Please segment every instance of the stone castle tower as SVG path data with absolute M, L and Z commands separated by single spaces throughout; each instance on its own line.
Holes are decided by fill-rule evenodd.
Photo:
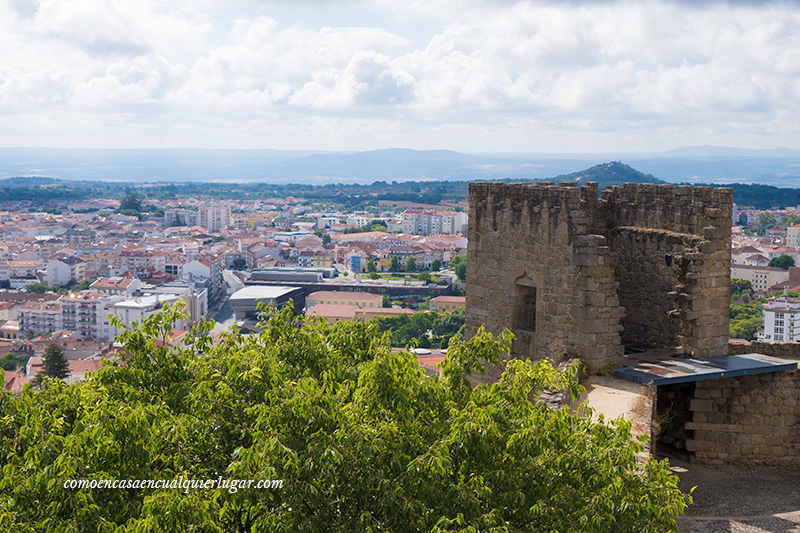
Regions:
M 599 197 L 596 182 L 577 187 L 572 183 L 513 183 L 473 182 L 469 189 L 470 212 L 468 240 L 467 335 L 473 335 L 482 324 L 495 335 L 509 328 L 516 336 L 511 356 L 536 359 L 568 356 L 581 358 L 593 373 L 623 357 L 626 338 L 645 336 L 649 348 L 664 348 L 679 356 L 700 358 L 727 355 L 732 191 L 721 188 L 642 184 L 607 187 Z M 503 369 L 489 369 L 487 378 L 495 380 Z

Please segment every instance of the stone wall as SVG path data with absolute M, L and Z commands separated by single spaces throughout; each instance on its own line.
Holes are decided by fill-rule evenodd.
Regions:
M 651 344 L 686 356 L 705 357 L 727 354 L 731 190 L 681 186 L 628 184 L 623 187 L 608 187 L 599 198 L 597 184 L 589 183 L 577 189 L 573 184 L 532 183 L 519 184 L 471 182 L 470 187 L 467 306 L 467 335 L 472 335 L 483 325 L 496 335 L 508 328 L 517 336 L 511 355 L 533 359 L 579 357 L 595 372 L 622 357 L 624 351 L 620 337 L 624 319 L 646 323 L 652 333 Z M 488 380 L 497 379 L 500 369 L 489 369 Z
M 693 437 L 685 442 L 687 449 L 694 454 L 692 460 L 706 464 L 738 463 L 800 466 L 800 371 L 784 371 L 779 372 L 697 382 L 694 397 L 691 401 L 692 420 L 686 423 L 686 429 L 693 433 Z
M 772 342 L 750 341 L 737 339 L 729 341 L 729 355 L 738 355 L 756 353 L 791 360 L 800 361 L 800 343 L 796 342 Z

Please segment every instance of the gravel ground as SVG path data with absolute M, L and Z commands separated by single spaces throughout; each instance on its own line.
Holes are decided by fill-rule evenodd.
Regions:
M 750 466 L 703 466 L 685 463 L 670 459 L 673 470 L 680 478 L 680 488 L 686 492 L 696 485 L 693 495 L 694 503 L 678 521 L 680 533 L 703 533 L 800 532 L 800 469 Z

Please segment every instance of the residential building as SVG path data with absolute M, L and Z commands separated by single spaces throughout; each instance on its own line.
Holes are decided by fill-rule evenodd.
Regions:
M 408 209 L 403 214 L 403 233 L 421 235 L 465 233 L 467 225 L 467 216 L 464 212 L 448 211 L 438 211 L 418 209 Z
M 312 267 L 317 268 L 333 268 L 333 254 L 331 251 L 322 249 L 324 250 L 316 250 L 312 258 Z
M 796 224 L 787 228 L 786 239 L 786 246 L 796 248 L 800 247 L 800 224 Z
M 199 225 L 199 215 L 197 211 L 182 208 L 166 209 L 164 213 L 166 227 L 167 226 L 195 226 Z
M 143 276 L 150 272 L 165 272 L 165 268 L 167 252 L 154 250 L 142 247 L 124 249 L 119 255 L 119 260 L 125 269 L 133 273 L 138 277 Z
M 181 298 L 186 306 L 186 312 L 188 319 L 188 324 L 192 325 L 206 318 L 208 313 L 209 301 L 209 294 L 208 289 L 205 284 L 182 281 L 176 281 L 162 284 L 148 289 L 146 293 L 153 294 L 164 294 L 177 296 Z
M 800 298 L 792 298 L 785 296 L 777 298 L 770 298 L 768 302 L 762 306 L 763 322 L 763 331 L 758 332 L 758 341 L 800 341 Z
M 109 298 L 104 292 L 89 290 L 76 293 L 72 293 L 58 300 L 61 316 L 61 328 L 74 331 L 83 339 L 90 337 L 96 339 L 103 339 L 103 324 L 104 314 Z
M 213 232 L 219 232 L 233 225 L 233 220 L 231 214 L 231 208 L 228 206 L 213 205 L 209 206 L 200 206 L 198 209 L 198 225 L 208 229 Z
M 774 267 L 767 267 L 744 265 L 731 265 L 731 278 L 736 278 L 750 281 L 755 292 L 765 292 L 775 285 L 785 282 L 789 279 L 789 271 Z
M 47 301 L 29 302 L 22 304 L 18 312 L 18 318 L 20 330 L 20 334 L 24 339 L 33 334 L 42 333 L 51 333 L 62 329 L 62 319 L 59 302 L 57 301 Z
M 180 296 L 172 294 L 150 294 L 148 295 L 110 303 L 107 308 L 108 313 L 118 315 L 124 324 L 130 325 L 134 322 L 141 324 L 146 319 L 152 315 L 162 311 L 165 304 L 173 304 L 180 300 Z M 117 336 L 120 331 L 116 328 L 105 318 L 103 326 L 104 328 L 104 338 L 111 339 Z M 189 324 L 188 317 L 176 321 L 173 325 L 173 328 L 182 329 L 186 329 Z
M 466 308 L 466 297 L 462 296 L 439 296 L 430 300 L 430 311 L 441 312 L 451 312 L 458 308 Z
M 79 281 L 83 279 L 86 268 L 86 263 L 81 259 L 75 256 L 61 256 L 63 257 L 53 258 L 47 263 L 45 280 L 49 286 L 54 287 L 64 285 L 72 281 Z
M 66 231 L 63 236 L 64 242 L 72 245 L 76 244 L 87 245 L 91 244 L 96 238 L 96 231 L 86 228 L 73 228 Z
M 312 268 L 314 265 L 314 250 L 304 250 L 299 253 L 297 260 L 298 260 L 298 265 L 302 268 Z
M 36 272 L 39 262 L 35 261 L 17 260 L 15 261 L 8 261 L 7 274 L 10 288 L 15 289 L 23 289 L 31 284 L 41 282 L 37 276 Z

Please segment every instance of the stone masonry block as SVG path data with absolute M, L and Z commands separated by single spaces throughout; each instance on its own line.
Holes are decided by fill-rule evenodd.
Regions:
M 705 412 L 712 411 L 713 407 L 713 403 L 711 400 L 703 399 L 693 399 L 690 403 L 690 411 L 701 411 Z

